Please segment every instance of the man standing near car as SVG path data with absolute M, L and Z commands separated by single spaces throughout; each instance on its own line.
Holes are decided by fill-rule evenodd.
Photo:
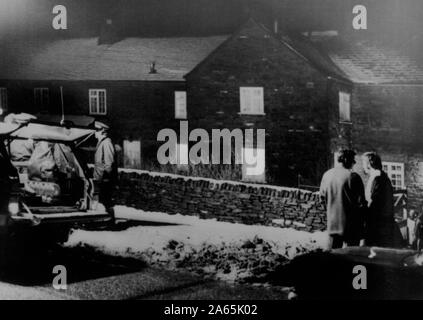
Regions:
M 96 149 L 94 163 L 95 161 L 94 172 L 94 179 L 99 187 L 99 202 L 103 204 L 106 210 L 112 217 L 115 221 L 115 214 L 113 208 L 114 204 L 112 199 L 114 190 L 117 182 L 117 169 L 116 154 L 114 146 L 108 134 L 109 132 L 109 126 L 100 122 L 96 122 L 95 126 L 97 130 L 95 136 L 98 142 Z
M 351 150 L 341 150 L 338 155 L 337 159 L 338 163 L 331 169 L 324 174 L 321 184 L 320 193 L 326 203 L 327 209 L 327 228 L 329 236 L 329 249 L 336 248 L 341 248 L 345 244 L 349 246 L 358 246 L 364 237 L 364 211 L 366 207 L 366 203 L 363 182 L 359 175 L 352 171 L 355 161 L 355 152 Z

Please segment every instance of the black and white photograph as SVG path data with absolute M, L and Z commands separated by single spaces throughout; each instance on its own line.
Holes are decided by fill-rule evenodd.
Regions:
M 350 300 L 423 300 L 423 1 L 417 0 L 0 0 L 0 300 L 162 300 L 155 313 L 169 319 L 233 316 L 268 318 L 260 301 L 282 302 Z

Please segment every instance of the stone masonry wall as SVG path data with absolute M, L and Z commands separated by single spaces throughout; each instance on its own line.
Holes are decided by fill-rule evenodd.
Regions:
M 423 200 L 423 137 L 421 133 L 421 124 L 423 120 L 423 111 L 421 107 L 421 101 L 423 101 L 423 91 L 421 85 L 356 85 L 352 94 L 352 134 L 353 148 L 360 154 L 369 151 L 375 151 L 381 155 L 382 161 L 404 163 L 404 181 L 408 196 L 408 208 L 421 211 Z M 356 171 L 361 174 L 365 182 L 367 178 L 363 173 L 358 160 Z
M 134 171 L 122 170 L 120 174 L 119 190 L 117 194 L 117 204 L 124 205 L 148 211 L 156 211 L 174 214 L 192 215 L 205 219 L 215 218 L 220 221 L 249 224 L 271 225 L 293 228 L 306 231 L 317 231 L 326 229 L 326 215 L 324 206 L 320 203 L 318 195 L 307 191 L 266 185 L 257 185 L 235 182 L 193 178 L 164 174 L 156 174 L 145 171 Z
M 187 84 L 188 117 L 191 127 L 204 129 L 209 132 L 214 129 L 266 129 L 266 180 L 269 184 L 287 186 L 297 186 L 299 174 L 302 184 L 317 186 L 323 174 L 329 168 L 329 125 L 328 110 L 334 107 L 328 97 L 328 82 L 327 77 L 274 36 L 271 31 L 266 30 L 253 21 L 249 21 L 237 32 L 196 68 L 186 76 Z M 264 115 L 247 115 L 240 112 L 240 87 L 262 87 L 264 94 Z

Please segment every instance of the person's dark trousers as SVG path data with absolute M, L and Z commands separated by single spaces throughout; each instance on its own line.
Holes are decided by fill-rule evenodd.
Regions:
M 335 235 L 329 235 L 329 240 L 328 249 L 335 249 L 342 248 L 343 246 L 344 240 L 343 236 L 334 234 Z
M 114 206 L 113 197 L 114 189 L 114 185 L 112 182 L 108 181 L 101 181 L 99 185 L 99 202 L 104 205 L 104 206 L 106 210 L 111 216 L 114 223 L 115 217 L 115 213 L 113 208 Z
M 360 240 L 344 240 L 347 246 L 350 247 L 355 246 L 359 246 L 360 244 Z
M 6 258 L 7 260 L 7 248 L 8 228 L 7 224 L 8 210 L 9 198 L 9 194 L 3 193 L 0 192 L 0 272 L 2 269 L 7 263 Z
M 338 249 L 343 247 L 344 243 L 345 242 L 347 246 L 359 246 L 360 242 L 360 240 L 356 240 L 346 239 L 341 235 L 330 235 L 329 238 L 329 250 L 332 249 Z

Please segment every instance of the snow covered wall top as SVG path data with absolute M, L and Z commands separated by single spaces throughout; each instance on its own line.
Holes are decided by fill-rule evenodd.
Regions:
M 147 211 L 162 212 L 195 216 L 207 219 L 215 218 L 220 221 L 250 224 L 270 225 L 294 228 L 307 231 L 326 230 L 326 218 L 325 207 L 320 201 L 318 195 L 304 190 L 262 185 L 258 185 L 208 179 L 185 177 L 167 174 L 158 174 L 145 171 L 134 171 L 120 170 L 119 188 L 116 197 L 117 204 L 124 205 Z

